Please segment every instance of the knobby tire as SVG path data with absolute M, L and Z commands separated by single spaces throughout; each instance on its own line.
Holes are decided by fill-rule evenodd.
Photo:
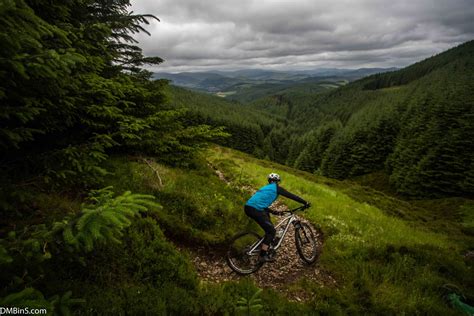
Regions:
M 298 254 L 306 263 L 311 264 L 315 262 L 319 258 L 320 250 L 318 246 L 318 241 L 315 233 L 311 226 L 306 223 L 300 223 L 300 226 L 295 228 L 295 242 Z
M 244 232 L 239 234 L 232 238 L 229 248 L 226 255 L 227 262 L 230 268 L 237 273 L 242 275 L 246 275 L 251 274 L 257 271 L 263 265 L 259 260 L 260 245 L 254 252 L 251 256 L 246 253 L 251 247 L 255 243 L 259 241 L 262 237 L 256 233 L 252 232 Z

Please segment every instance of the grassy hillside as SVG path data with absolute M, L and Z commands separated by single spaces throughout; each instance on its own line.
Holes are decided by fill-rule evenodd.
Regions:
M 445 219 L 441 222 L 433 222 L 424 218 L 422 214 L 430 214 L 430 209 L 420 208 L 421 202 L 417 206 L 393 199 L 368 189 L 364 194 L 356 193 L 365 189 L 354 184 L 337 182 L 288 169 L 281 166 L 268 164 L 228 150 L 220 150 L 212 159 L 214 163 L 232 176 L 235 180 L 257 187 L 265 183 L 264 176 L 270 172 L 279 172 L 283 178 L 282 186 L 310 200 L 314 206 L 305 216 L 315 224 L 321 226 L 326 238 L 324 249 L 320 262 L 322 268 L 334 274 L 338 282 L 337 288 L 322 288 L 315 284 L 308 284 L 301 279 L 301 287 L 310 292 L 317 307 L 341 312 L 402 313 L 412 314 L 416 313 L 445 314 L 448 310 L 441 298 L 441 286 L 446 283 L 453 283 L 461 287 L 468 295 L 473 295 L 472 261 L 464 260 L 463 256 L 472 245 L 473 237 L 465 234 L 465 227 L 473 227 L 469 217 L 474 208 L 474 201 L 464 200 L 457 210 L 445 208 L 445 212 L 455 212 L 459 217 L 457 222 L 451 222 Z M 393 207 L 401 212 L 398 216 L 389 211 Z M 410 215 L 412 219 L 402 219 L 405 212 Z M 416 219 L 415 214 L 419 215 L 422 219 Z M 443 199 L 433 203 L 442 203 Z
M 305 292 L 311 299 L 297 309 L 336 313 L 419 313 L 452 315 L 456 314 L 443 299 L 443 284 L 454 284 L 469 298 L 473 298 L 474 280 L 471 271 L 473 263 L 462 256 L 471 248 L 474 238 L 468 233 L 474 224 L 470 215 L 474 210 L 474 201 L 460 200 L 455 207 L 446 205 L 442 218 L 434 219 L 430 205 L 440 205 L 446 200 L 403 202 L 351 182 L 341 182 L 316 176 L 264 161 L 224 148 L 216 148 L 206 153 L 206 161 L 202 161 L 191 170 L 174 169 L 153 163 L 164 184 L 162 188 L 153 169 L 141 161 L 116 158 L 111 162 L 117 172 L 109 181 L 118 193 L 128 188 L 138 192 L 155 194 L 163 208 L 154 216 L 169 238 L 190 245 L 225 245 L 226 240 L 237 231 L 247 228 L 257 228 L 243 215 L 242 206 L 249 193 L 239 188 L 246 186 L 258 187 L 264 184 L 266 174 L 273 171 L 281 174 L 285 188 L 311 201 L 313 206 L 304 216 L 322 229 L 325 235 L 325 244 L 318 268 L 336 279 L 336 286 L 325 286 L 303 279 L 287 286 L 290 291 Z M 201 304 L 215 304 L 215 300 L 223 299 L 213 312 L 231 310 L 234 298 L 230 297 L 225 298 L 211 297 Z M 267 312 L 275 308 L 275 294 L 264 293 L 264 305 Z M 211 289 L 217 292 L 229 286 L 236 286 L 239 294 L 248 283 L 226 284 Z M 231 184 L 227 184 L 220 180 L 207 162 L 222 171 Z M 281 311 L 288 307 L 284 300 L 277 304 Z M 212 308 L 192 302 L 201 308 Z
M 327 287 L 302 279 L 295 284 L 288 284 L 289 291 L 304 291 L 312 299 L 305 305 L 314 311 L 366 313 L 401 313 L 456 314 L 443 299 L 443 284 L 454 284 L 466 295 L 472 299 L 474 282 L 471 271 L 473 263 L 462 257 L 472 246 L 474 240 L 468 229 L 474 226 L 471 215 L 474 210 L 474 202 L 470 200 L 459 200 L 455 205 L 449 200 L 403 202 L 373 190 L 348 182 L 341 182 L 316 176 L 264 161 L 225 148 L 216 148 L 206 153 L 207 161 L 222 171 L 232 185 L 227 185 L 215 175 L 213 170 L 203 163 L 193 171 L 171 169 L 156 164 L 165 184 L 163 189 L 156 189 L 156 175 L 144 163 L 116 160 L 117 168 L 122 175 L 112 183 L 124 183 L 118 179 L 132 179 L 132 183 L 142 183 L 134 189 L 156 194 L 159 200 L 165 207 L 158 220 L 172 238 L 185 239 L 187 243 L 223 245 L 229 236 L 251 224 L 243 214 L 241 208 L 249 193 L 241 190 L 242 186 L 258 187 L 265 184 L 265 175 L 273 171 L 281 174 L 285 188 L 311 201 L 313 206 L 304 216 L 322 229 L 325 235 L 325 244 L 318 268 L 333 276 L 338 284 Z M 433 214 L 433 204 L 446 206 L 438 210 L 437 219 Z M 271 308 L 272 300 L 264 300 L 265 308 Z
M 428 314 L 457 315 L 445 301 L 443 285 L 452 284 L 473 303 L 474 294 L 473 261 L 464 256 L 472 248 L 474 223 L 472 216 L 474 201 L 465 199 L 405 202 L 351 182 L 342 182 L 299 171 L 226 148 L 215 147 L 205 151 L 186 169 L 157 164 L 151 157 L 115 156 L 108 159 L 106 167 L 113 172 L 104 178 L 104 184 L 112 186 L 116 196 L 128 190 L 138 193 L 153 195 L 161 206 L 135 217 L 118 244 L 105 244 L 81 255 L 82 265 L 65 257 L 54 256 L 42 269 L 42 277 L 34 284 L 46 297 L 59 292 L 72 291 L 73 297 L 86 299 L 85 303 L 74 307 L 79 314 L 116 313 L 126 310 L 131 313 L 214 314 L 236 313 L 236 303 L 239 298 L 252 296 L 259 288 L 247 278 L 217 284 L 200 282 L 190 258 L 183 248 L 208 247 L 225 248 L 230 237 L 238 231 L 258 228 L 241 210 L 250 193 L 245 187 L 257 188 L 265 183 L 268 172 L 277 172 L 283 177 L 282 186 L 312 202 L 313 207 L 302 215 L 323 231 L 325 238 L 324 248 L 318 264 L 311 269 L 335 279 L 335 283 L 316 282 L 304 277 L 286 284 L 280 293 L 266 288 L 260 296 L 263 301 L 263 313 L 332 314 L 336 313 L 377 314 Z M 39 194 L 33 202 L 43 223 L 49 223 L 81 208 L 82 194 Z M 299 303 L 289 302 L 283 294 L 300 293 L 309 300 Z M 13 273 L 17 267 L 6 265 L 4 272 Z M 226 181 L 219 178 L 214 169 L 221 171 Z M 294 202 L 280 198 L 291 206 Z

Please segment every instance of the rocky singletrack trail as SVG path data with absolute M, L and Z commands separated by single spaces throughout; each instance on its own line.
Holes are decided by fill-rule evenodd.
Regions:
M 294 228 L 290 227 L 281 246 L 276 253 L 275 262 L 267 263 L 262 266 L 258 271 L 248 276 L 261 288 L 271 288 L 276 290 L 287 296 L 290 300 L 299 301 L 304 301 L 308 299 L 309 294 L 303 291 L 290 291 L 288 287 L 302 278 L 313 281 L 321 286 L 336 286 L 336 281 L 328 272 L 321 269 L 317 261 L 310 265 L 304 262 L 300 257 L 297 252 L 295 243 Z M 203 281 L 218 283 L 233 280 L 237 280 L 245 276 L 240 275 L 234 272 L 228 265 L 226 261 L 226 251 L 222 249 L 211 249 L 203 247 L 191 248 L 180 245 L 180 249 L 189 253 L 199 276 Z M 315 232 L 318 244 L 318 250 L 321 254 L 324 239 L 321 230 L 315 227 L 302 217 L 299 219 L 311 225 Z M 271 207 L 275 211 L 284 211 L 289 210 L 287 206 L 277 200 Z M 230 185 L 230 181 L 227 180 L 222 172 L 211 166 L 222 181 Z M 280 217 L 272 216 L 273 223 L 276 224 Z M 250 187 L 243 188 L 254 194 L 254 189 Z

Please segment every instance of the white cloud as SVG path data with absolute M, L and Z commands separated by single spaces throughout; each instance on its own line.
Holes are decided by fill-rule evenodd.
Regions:
M 288 1 L 266 0 L 213 1 L 195 0 L 132 0 L 132 11 L 157 15 L 161 22 L 152 21 L 147 28 L 153 35 L 140 34 L 136 36 L 146 56 L 159 56 L 165 59 L 165 63 L 155 70 L 166 71 L 179 71 L 217 69 L 262 68 L 287 69 L 292 68 L 339 67 L 404 66 L 474 38 L 474 5 L 468 0 L 356 0 L 298 0 Z

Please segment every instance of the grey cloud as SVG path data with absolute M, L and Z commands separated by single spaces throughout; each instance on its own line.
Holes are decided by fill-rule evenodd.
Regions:
M 342 67 L 403 66 L 427 57 L 460 43 L 474 38 L 474 7 L 471 0 L 357 0 L 295 0 L 291 1 L 271 0 L 210 1 L 182 0 L 132 0 L 132 10 L 138 13 L 151 13 L 160 18 L 161 22 L 154 22 L 146 28 L 152 33 L 150 37 L 140 33 L 137 37 L 146 55 L 163 57 L 166 61 L 158 70 L 173 71 L 265 67 L 286 69 L 291 68 L 330 66 Z

